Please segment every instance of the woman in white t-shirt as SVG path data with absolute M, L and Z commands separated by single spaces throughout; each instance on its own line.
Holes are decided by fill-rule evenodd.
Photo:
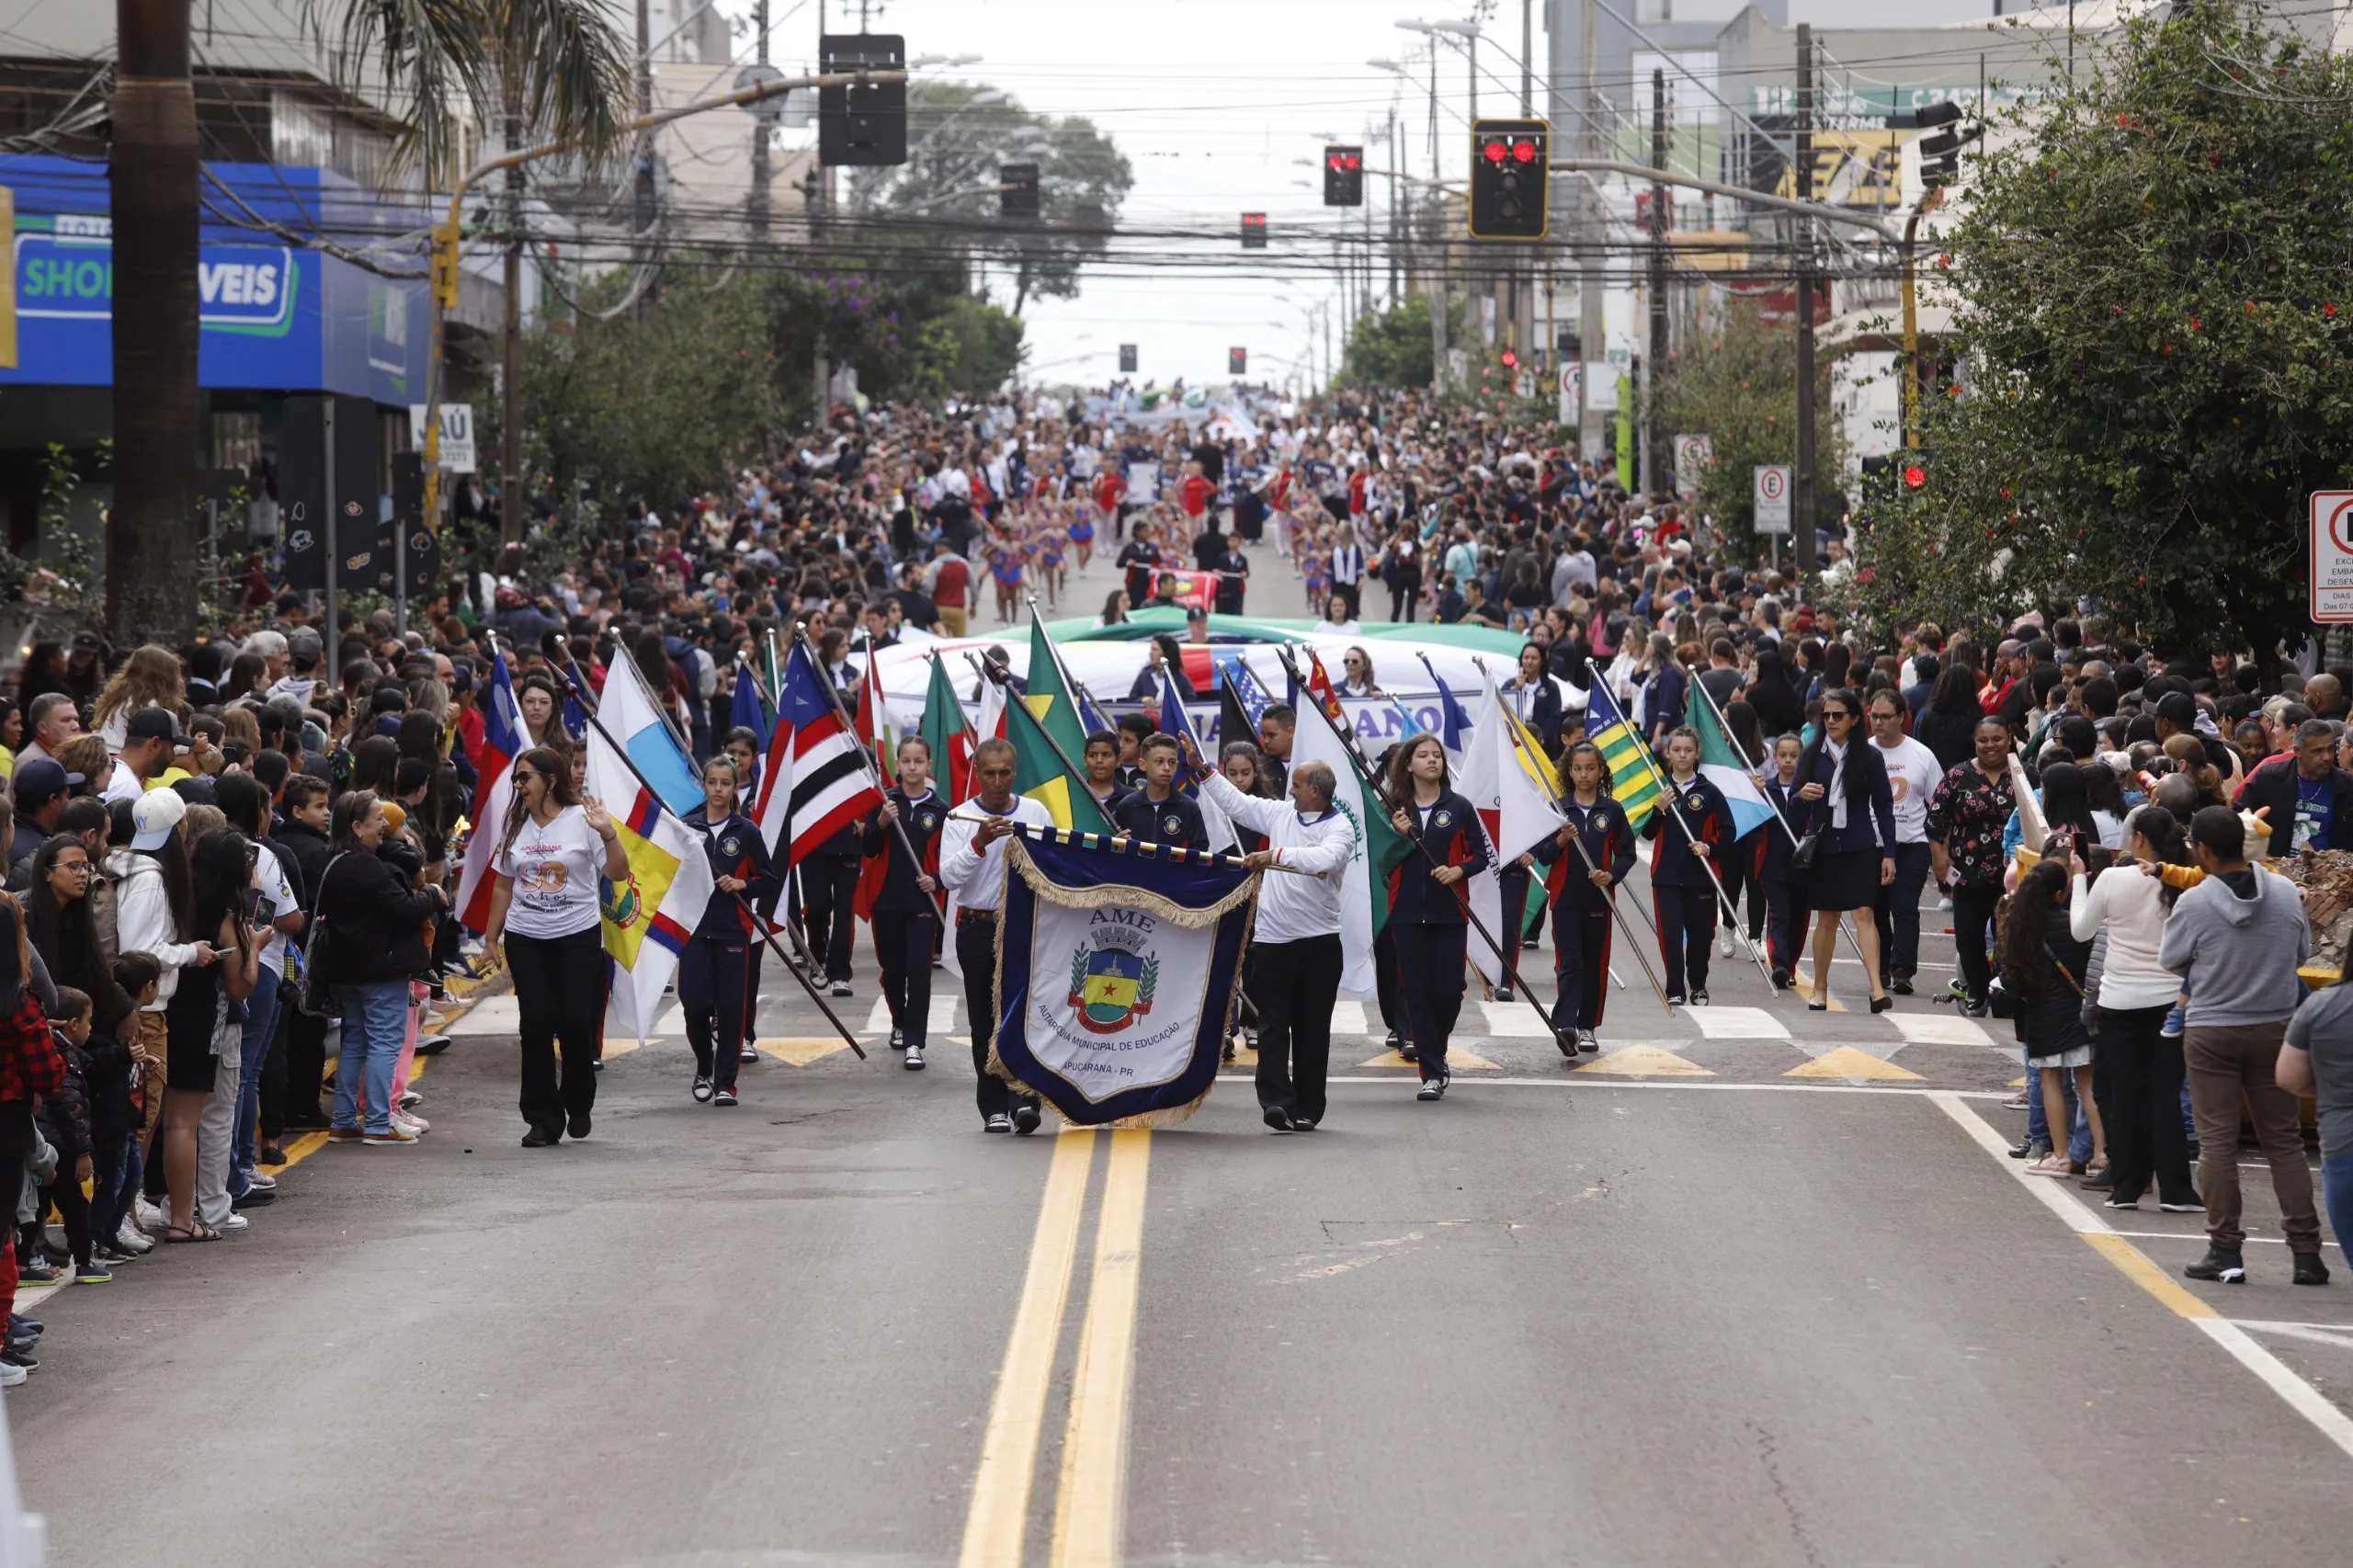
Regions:
M 483 948 L 488 962 L 513 970 L 521 1045 L 520 1109 L 529 1128 L 522 1141 L 524 1147 L 551 1147 L 568 1131 L 576 1141 L 590 1133 L 597 1040 L 606 987 L 600 927 L 599 877 L 609 878 L 633 900 L 627 854 L 602 801 L 578 793 L 567 759 L 552 748 L 534 746 L 512 766 L 513 798 L 492 863 L 497 876 Z M 560 1082 L 554 1047 L 563 1044 Z

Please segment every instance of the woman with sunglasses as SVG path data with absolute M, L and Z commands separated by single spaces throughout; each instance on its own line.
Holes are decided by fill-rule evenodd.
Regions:
M 1874 910 L 1881 887 L 1894 881 L 1896 835 L 1891 784 L 1880 750 L 1863 738 L 1860 700 L 1852 689 L 1834 686 L 1821 698 L 1822 736 L 1807 748 L 1797 772 L 1799 800 L 1808 804 L 1804 833 L 1818 835 L 1811 865 L 1802 877 L 1805 901 L 1814 915 L 1813 984 L 1809 1009 L 1827 1009 L 1829 971 L 1842 914 Z M 1879 934 L 1874 920 L 1859 915 L 1854 926 L 1870 990 L 1870 1012 L 1889 1011 L 1893 1002 L 1881 984 Z
M 1421 1076 L 1420 1101 L 1440 1100 L 1450 1080 L 1446 1049 L 1463 1001 L 1468 925 L 1465 882 L 1491 864 L 1489 845 L 1470 801 L 1450 788 L 1445 748 L 1436 736 L 1423 735 L 1395 748 L 1389 764 L 1385 796 L 1396 831 L 1418 841 L 1423 851 L 1410 854 L 1397 869 L 1387 934 L 1393 937 L 1398 978 Z
M 567 758 L 551 747 L 536 746 L 524 752 L 512 767 L 514 794 L 492 863 L 497 875 L 483 953 L 491 966 L 512 965 L 521 1044 L 520 1110 L 529 1129 L 521 1142 L 525 1147 L 551 1147 L 567 1132 L 577 1141 L 589 1135 L 596 1086 L 595 1065 L 605 990 L 598 882 L 600 875 L 626 887 L 631 876 L 626 851 L 602 801 L 578 793 Z M 559 1080 L 555 1047 L 561 1040 L 563 1062 Z

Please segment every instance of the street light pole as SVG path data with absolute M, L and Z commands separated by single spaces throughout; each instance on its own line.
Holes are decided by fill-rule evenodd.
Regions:
M 1812 218 L 1799 216 L 1793 284 L 1796 335 L 1794 448 L 1790 490 L 1792 568 L 1799 580 L 1801 597 L 1815 571 L 1814 290 Z M 1811 24 L 1800 23 L 1797 28 L 1796 98 L 1792 195 L 1810 202 L 1813 196 L 1813 124 L 1814 110 L 1814 60 Z
M 1655 179 L 1652 186 L 1652 241 L 1649 263 L 1649 341 L 1643 386 L 1644 392 L 1643 474 L 1644 491 L 1657 502 L 1670 492 L 1660 472 L 1665 445 L 1662 389 L 1668 349 L 1668 321 L 1666 250 L 1668 240 L 1667 186 Z M 1664 69 L 1654 68 L 1652 86 L 1652 161 L 1654 168 L 1664 173 L 1667 160 L 1665 93 Z
M 770 143 L 774 120 L 767 114 L 756 111 L 753 115 L 754 127 L 748 217 L 752 239 L 756 244 L 764 244 L 768 238 L 771 192 Z M 764 68 L 769 64 L 769 0 L 755 0 L 754 17 L 757 65 Z

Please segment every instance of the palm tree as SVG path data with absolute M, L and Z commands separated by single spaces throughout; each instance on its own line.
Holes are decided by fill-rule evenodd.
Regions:
M 190 0 L 117 0 L 118 72 L 113 103 L 114 362 L 115 500 L 106 526 L 108 621 L 116 643 L 185 638 L 196 624 L 198 571 L 194 494 L 199 451 L 198 377 L 199 155 L 190 63 Z M 599 0 L 305 0 L 304 28 L 331 52 L 340 86 L 372 90 L 404 115 L 401 152 L 433 182 L 450 169 L 461 118 L 509 119 L 548 138 L 573 141 L 599 163 L 619 146 L 631 101 L 633 55 Z

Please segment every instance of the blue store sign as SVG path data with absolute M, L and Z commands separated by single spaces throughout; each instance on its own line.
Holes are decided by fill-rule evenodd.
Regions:
M 198 267 L 200 323 L 199 379 L 203 386 L 290 392 L 338 392 L 402 406 L 423 395 L 424 283 L 386 278 L 336 258 L 247 230 L 212 222 L 204 228 Z M 0 371 L 0 385 L 107 385 L 111 381 L 112 235 L 104 171 L 56 158 L 0 158 L 0 182 L 17 191 L 17 222 L 13 244 L 20 334 L 18 365 Z M 395 232 L 414 229 L 422 219 L 413 210 L 385 208 L 335 176 L 315 169 L 223 164 L 213 171 L 256 210 L 299 233 L 331 224 L 338 234 L 350 232 L 358 211 Z

